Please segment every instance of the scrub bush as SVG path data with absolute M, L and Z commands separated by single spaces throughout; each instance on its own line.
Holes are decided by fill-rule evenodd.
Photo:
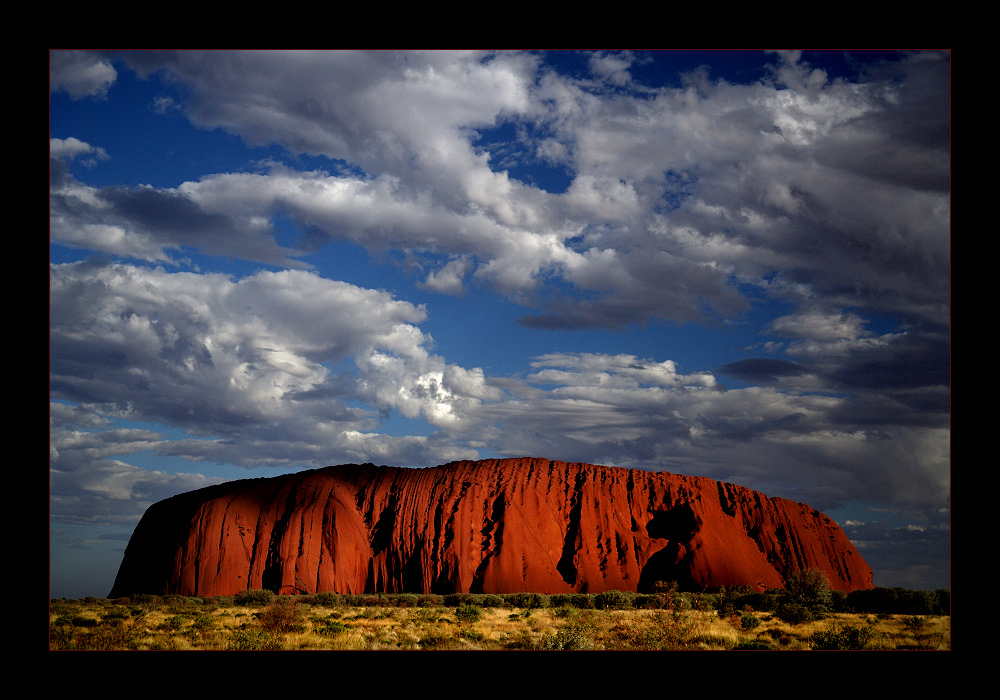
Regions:
M 274 597 L 273 593 L 269 591 L 260 589 L 253 589 L 238 592 L 234 597 L 234 602 L 238 605 L 248 606 L 261 605 L 266 605 L 270 604 Z
M 782 603 L 775 612 L 776 616 L 783 621 L 790 624 L 800 624 L 814 619 L 812 614 L 809 609 L 804 606 L 797 603 L 788 602 L 790 603 Z
M 818 569 L 807 569 L 792 573 L 786 580 L 784 591 L 785 600 L 803 605 L 815 614 L 821 614 L 829 611 L 832 600 L 832 595 L 829 580 L 825 573 Z
M 613 590 L 598 593 L 595 597 L 594 603 L 596 608 L 601 609 L 615 609 L 613 610 L 627 609 L 632 607 L 632 597 L 623 591 Z
M 457 606 L 455 613 L 456 618 L 461 622 L 467 623 L 471 623 L 479 620 L 481 616 L 481 611 L 479 607 L 468 603 L 464 603 Z
M 312 598 L 312 604 L 325 607 L 334 607 L 340 604 L 341 600 L 340 596 L 338 594 L 331 592 L 323 592 L 315 594 Z
M 505 594 L 503 597 L 507 604 L 513 607 L 532 609 L 543 608 L 548 606 L 548 597 L 542 594 L 536 593 L 519 592 L 521 593 Z
M 259 621 L 262 628 L 271 633 L 280 634 L 304 631 L 303 616 L 302 608 L 294 602 L 279 601 L 272 602 L 259 615 Z
M 868 625 L 860 626 L 847 625 L 842 627 L 838 626 L 831 627 L 830 629 L 813 633 L 810 638 L 813 650 L 864 650 L 877 649 L 881 647 L 881 642 L 873 626 Z
M 242 651 L 275 651 L 281 649 L 281 645 L 278 639 L 267 631 L 259 628 L 249 627 L 234 630 L 231 636 L 228 649 Z
M 752 639 L 742 639 L 732 648 L 735 650 L 771 650 L 776 649 L 774 645 L 764 640 L 757 638 Z
M 794 572 L 788 576 L 784 590 L 780 593 L 780 601 L 775 612 L 779 618 L 791 624 L 796 624 L 812 620 L 823 619 L 830 612 L 833 598 L 828 579 L 825 573 L 817 569 L 808 569 Z
M 899 588 L 876 587 L 876 588 L 853 591 L 847 594 L 844 606 L 850 611 L 858 613 L 880 613 L 914 615 L 950 615 L 950 589 L 942 589 L 931 591 L 918 591 Z
M 348 625 L 336 620 L 328 621 L 322 626 L 316 628 L 316 632 L 321 635 L 328 636 L 335 636 L 342 633 L 348 629 Z

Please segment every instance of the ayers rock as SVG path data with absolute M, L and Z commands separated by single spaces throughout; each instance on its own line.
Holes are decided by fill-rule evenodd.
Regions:
M 380 467 L 371 464 L 338 466 L 276 477 L 234 481 L 178 495 L 150 506 L 131 537 L 110 597 L 144 593 L 196 596 L 231 595 L 246 589 L 267 589 L 285 594 L 322 592 L 483 592 L 594 593 L 607 590 L 644 591 L 660 580 L 677 580 L 682 590 L 712 589 L 719 586 L 746 585 L 756 589 L 781 588 L 789 573 L 814 567 L 825 571 L 835 591 L 873 588 L 872 571 L 835 522 L 809 506 L 706 478 L 531 458 L 455 462 L 433 468 Z

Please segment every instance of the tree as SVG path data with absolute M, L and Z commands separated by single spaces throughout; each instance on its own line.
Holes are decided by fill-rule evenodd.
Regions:
M 821 569 L 806 569 L 794 572 L 786 578 L 786 584 L 781 596 L 782 600 L 777 612 L 779 617 L 790 622 L 798 622 L 825 617 L 830 610 L 833 598 L 828 577 Z

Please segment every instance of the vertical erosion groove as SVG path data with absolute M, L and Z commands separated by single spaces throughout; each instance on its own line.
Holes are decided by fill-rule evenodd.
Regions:
M 562 549 L 562 555 L 557 565 L 557 571 L 568 585 L 576 588 L 578 571 L 575 560 L 580 538 L 580 532 L 582 516 L 582 488 L 585 478 L 584 470 L 579 470 L 576 475 L 576 481 L 572 488 L 566 533 Z M 567 478 L 567 489 L 571 488 Z

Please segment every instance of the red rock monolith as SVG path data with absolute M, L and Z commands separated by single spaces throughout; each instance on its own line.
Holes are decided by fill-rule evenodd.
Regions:
M 522 592 L 555 593 L 650 590 L 656 581 L 677 581 L 682 590 L 709 590 L 722 586 L 746 585 L 758 590 L 782 587 L 790 573 L 814 567 L 826 573 L 834 590 L 848 591 L 873 587 L 872 571 L 836 523 L 809 506 L 706 478 L 532 458 L 455 462 L 430 469 L 345 465 L 269 478 L 235 481 L 175 496 L 150 506 L 129 542 L 110 598 L 142 593 L 200 596 L 231 595 L 243 590 L 267 589 L 284 594 L 325 592 Z

